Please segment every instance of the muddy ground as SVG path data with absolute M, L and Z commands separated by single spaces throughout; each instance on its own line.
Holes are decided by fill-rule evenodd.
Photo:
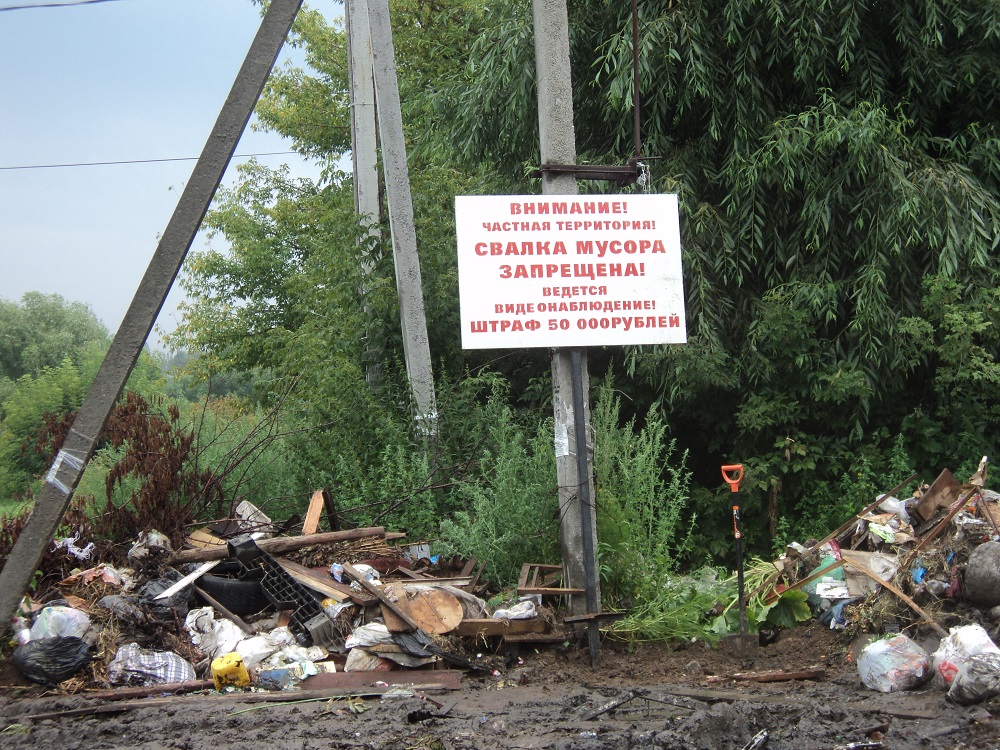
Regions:
M 343 698 L 294 703 L 294 693 L 287 693 L 288 703 L 248 703 L 245 694 L 207 693 L 116 702 L 42 693 L 19 682 L 8 665 L 0 673 L 0 748 L 43 748 L 47 750 L 87 748 L 196 749 L 239 747 L 272 749 L 365 748 L 411 750 L 530 748 L 662 748 L 690 750 L 739 750 L 750 747 L 784 750 L 951 748 L 1000 749 L 1000 697 L 969 708 L 946 702 L 945 693 L 932 687 L 904 693 L 879 694 L 862 686 L 854 661 L 857 642 L 814 624 L 783 632 L 778 642 L 760 650 L 751 663 L 723 647 L 711 649 L 697 643 L 681 649 L 655 644 L 633 647 L 604 643 L 599 669 L 591 669 L 587 650 L 577 647 L 521 648 L 523 664 L 489 677 L 465 676 L 461 690 L 426 694 L 444 708 L 414 696 L 349 701 Z M 710 679 L 748 671 L 799 670 L 821 665 L 826 673 L 820 679 L 763 683 Z M 635 697 L 593 719 L 587 717 L 613 701 Z M 99 714 L 64 715 L 79 710 L 108 712 Z M 767 741 L 752 742 L 765 729 Z M 31 718 L 61 712 L 63 716 Z

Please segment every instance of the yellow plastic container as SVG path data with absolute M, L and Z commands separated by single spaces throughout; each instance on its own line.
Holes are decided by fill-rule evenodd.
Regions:
M 233 652 L 217 658 L 212 661 L 211 668 L 215 689 L 220 690 L 226 686 L 232 685 L 239 687 L 245 687 L 249 685 L 250 679 L 248 671 L 242 657 L 239 653 Z

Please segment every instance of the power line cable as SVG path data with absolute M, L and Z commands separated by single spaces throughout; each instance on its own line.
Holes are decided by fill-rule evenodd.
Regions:
M 117 0 L 72 0 L 74 1 L 59 3 L 60 2 L 40 3 L 26 4 L 0 7 L 0 12 L 9 11 L 48 8 L 55 8 L 76 6 L 119 1 Z
M 100 166 L 134 164 L 160 163 L 164 162 L 195 161 L 201 157 L 174 157 L 172 158 L 126 160 L 49 164 L 10 166 L 0 166 L 0 171 L 45 169 Z M 279 152 L 264 152 L 244 154 L 235 154 L 232 158 L 242 158 L 277 155 L 286 155 L 296 153 L 296 151 L 283 151 Z

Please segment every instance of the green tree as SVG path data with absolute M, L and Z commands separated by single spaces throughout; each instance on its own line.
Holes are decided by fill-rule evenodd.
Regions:
M 592 373 L 612 372 L 626 400 L 622 420 L 659 410 L 693 471 L 692 502 L 708 521 L 726 514 L 717 466 L 737 460 L 748 464 L 745 498 L 749 531 L 775 530 L 782 515 L 808 513 L 812 489 L 868 468 L 874 455 L 886 455 L 885 485 L 900 467 L 887 457 L 899 444 L 930 473 L 976 459 L 996 446 L 997 416 L 988 405 L 998 353 L 991 312 L 976 312 L 998 282 L 994 258 L 1000 233 L 998 108 L 1000 9 L 993 0 L 878 1 L 653 0 L 640 7 L 640 97 L 643 155 L 649 158 L 651 189 L 680 194 L 689 344 L 591 352 Z M 325 445 L 377 463 L 388 445 L 403 437 L 406 411 L 390 255 L 379 247 L 368 248 L 375 269 L 362 279 L 348 182 L 331 170 L 321 185 L 289 184 L 283 175 L 252 166 L 241 185 L 218 204 L 210 221 L 233 243 L 232 255 L 195 256 L 186 272 L 193 299 L 183 341 L 229 369 L 265 368 L 279 384 L 300 383 L 298 413 L 344 425 L 343 438 Z M 433 3 L 410 0 L 391 4 L 433 356 L 440 362 L 439 379 L 457 379 L 497 355 L 459 351 L 451 199 L 455 193 L 536 192 L 526 167 L 539 163 L 531 6 L 526 0 L 498 0 L 487 7 L 458 0 Z M 627 4 L 595 0 L 570 7 L 576 137 L 581 162 L 621 163 L 633 156 L 631 26 Z M 259 109 L 264 125 L 292 135 L 301 151 L 333 163 L 348 149 L 343 32 L 309 13 L 296 27 L 296 43 L 305 45 L 315 72 L 286 70 L 275 76 Z M 549 368 L 544 352 L 506 352 L 492 365 L 510 381 L 511 398 L 537 405 Z M 366 389 L 364 336 L 384 341 L 387 388 L 382 394 Z M 927 422 L 936 424 L 937 454 L 929 450 Z M 363 451 L 344 438 L 367 441 Z
M 15 496 L 26 496 L 33 481 L 45 472 L 54 454 L 53 443 L 62 439 L 58 427 L 82 401 L 85 386 L 79 368 L 67 357 L 57 367 L 45 367 L 37 377 L 25 375 L 17 381 L 14 392 L 1 404 L 4 416 L 0 424 L 0 499 L 7 500 Z
M 57 367 L 67 357 L 77 362 L 91 343 L 107 344 L 109 340 L 106 328 L 87 305 L 77 302 L 68 302 L 59 295 L 28 291 L 18 303 L 0 299 L 0 378 L 16 380 L 26 374 L 37 375 L 46 367 Z
M 913 415 L 936 413 L 943 393 L 924 387 L 955 364 L 904 334 L 904 322 L 920 319 L 934 326 L 935 313 L 922 306 L 922 282 L 929 277 L 949 278 L 973 300 L 996 285 L 995 253 L 1000 234 L 997 68 L 1000 48 L 1000 8 L 986 0 L 777 2 L 710 0 L 679 3 L 665 1 L 640 4 L 640 90 L 643 154 L 649 156 L 653 189 L 680 194 L 689 344 L 682 347 L 633 349 L 625 358 L 626 372 L 648 389 L 642 403 L 659 402 L 690 453 L 698 481 L 716 487 L 723 460 L 744 460 L 750 465 L 748 493 L 773 520 L 789 508 L 780 497 L 800 497 L 816 479 L 833 478 L 850 468 L 867 444 L 889 450 L 893 433 L 905 429 L 911 449 L 922 439 Z M 503 174 L 516 175 L 537 150 L 530 24 L 529 2 L 496 2 L 466 23 L 485 28 L 472 40 L 467 65 L 440 87 L 436 102 L 456 158 L 470 165 L 488 157 Z M 633 155 L 631 33 L 627 3 L 589 2 L 571 6 L 571 40 L 578 144 L 582 161 L 619 163 Z M 972 410 L 995 429 L 976 428 L 977 439 L 947 443 L 974 452 L 938 454 L 927 471 L 972 460 L 995 446 L 996 422 L 958 389 L 948 388 L 951 409 Z M 997 358 L 996 342 L 980 334 L 981 354 L 989 364 Z

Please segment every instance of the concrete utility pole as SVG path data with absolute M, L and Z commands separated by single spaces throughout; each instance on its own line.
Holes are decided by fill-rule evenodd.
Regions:
M 362 222 L 368 222 L 367 240 L 380 238 L 379 221 L 381 206 L 377 167 L 377 135 L 373 64 L 367 0 L 345 0 L 345 21 L 347 30 L 353 176 L 354 180 L 355 209 Z M 380 355 L 382 351 L 382 345 L 374 340 L 368 331 L 365 337 L 365 352 L 368 358 L 366 378 L 371 387 L 376 387 L 381 381 Z M 366 256 L 362 261 L 364 276 L 369 276 L 375 264 Z
M 0 573 L 0 632 L 6 631 L 36 569 L 65 512 L 109 416 L 137 360 L 238 143 L 303 0 L 272 0 L 212 131 L 105 358 L 39 494 L 30 517 Z
M 589 381 L 586 350 L 555 349 L 552 356 L 552 368 L 556 455 L 560 514 L 560 539 L 564 570 L 564 585 L 573 588 L 586 588 L 591 592 L 586 598 L 573 596 L 569 607 L 574 615 L 599 612 L 600 608 L 599 580 L 593 555 L 597 545 L 596 516 L 591 466 L 592 446 L 590 442 Z M 565 0 L 533 0 L 541 164 L 575 164 L 576 159 L 570 62 L 568 19 Z M 543 172 L 542 191 L 545 195 L 578 194 L 575 174 Z M 576 376 L 582 392 L 574 399 L 574 359 L 577 366 Z M 590 627 L 592 660 L 594 656 L 596 627 Z
M 392 35 L 387 0 L 356 0 L 358 10 L 367 3 L 369 40 L 356 37 L 351 40 L 352 48 L 366 45 L 371 49 L 377 119 L 392 243 L 406 365 L 416 408 L 417 426 L 424 436 L 434 438 L 437 433 L 437 418 L 435 394 L 422 292 L 422 282 L 417 247 Z M 349 35 L 364 33 L 362 28 L 355 25 L 352 18 Z M 368 73 L 360 70 L 355 74 L 360 78 Z M 365 133 L 365 144 L 370 143 L 371 137 Z

